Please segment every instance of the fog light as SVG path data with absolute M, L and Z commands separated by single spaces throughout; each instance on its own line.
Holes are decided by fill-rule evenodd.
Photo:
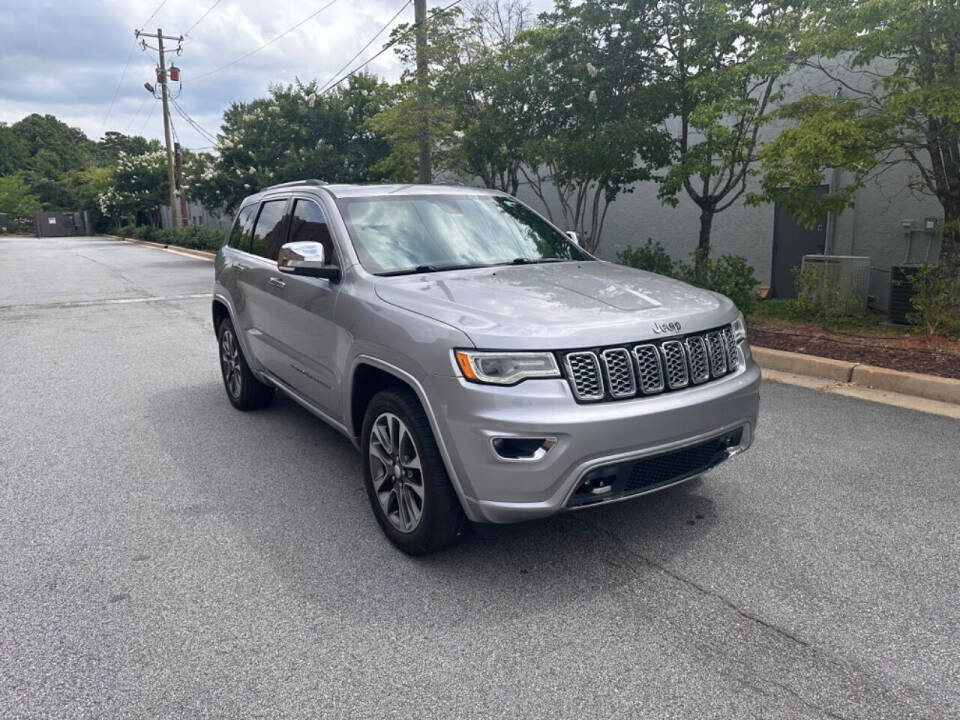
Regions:
M 536 438 L 522 437 L 494 437 L 492 441 L 493 448 L 498 457 L 506 460 L 519 461 L 536 461 L 542 459 L 558 440 L 554 437 L 542 437 Z

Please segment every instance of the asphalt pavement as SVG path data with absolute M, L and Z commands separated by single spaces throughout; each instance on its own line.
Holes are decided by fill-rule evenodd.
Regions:
M 413 560 L 394 550 L 377 527 L 362 488 L 359 456 L 347 440 L 287 399 L 252 414 L 233 410 L 222 389 L 210 316 L 211 263 L 149 248 L 99 238 L 0 239 L 0 718 L 844 718 L 960 718 L 960 421 L 790 386 L 765 384 L 755 447 L 701 479 L 636 501 L 483 532 L 436 556 Z

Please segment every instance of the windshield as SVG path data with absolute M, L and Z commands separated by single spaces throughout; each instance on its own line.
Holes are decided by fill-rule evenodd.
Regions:
M 342 213 L 362 265 L 370 272 L 378 274 L 399 274 L 507 264 L 592 259 L 569 241 L 566 236 L 518 201 L 503 195 L 445 195 L 345 198 L 340 200 Z

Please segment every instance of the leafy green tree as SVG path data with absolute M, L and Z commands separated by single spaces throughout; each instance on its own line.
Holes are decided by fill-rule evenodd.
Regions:
M 8 126 L 4 123 L 0 123 L 0 175 L 12 174 L 24 170 L 27 164 L 28 154 L 26 145 L 18 135 Z
M 798 51 L 841 88 L 837 95 L 810 95 L 781 108 L 776 115 L 796 123 L 763 148 L 763 192 L 756 200 L 776 199 L 797 217 L 812 223 L 828 211 L 837 212 L 852 204 L 856 190 L 871 175 L 894 163 L 908 163 L 914 171 L 913 188 L 935 196 L 944 209 L 941 260 L 955 272 L 960 265 L 960 11 L 955 0 L 815 0 L 804 15 Z M 835 168 L 849 172 L 853 180 L 818 199 L 812 192 Z M 835 72 L 819 61 L 828 57 L 841 71 Z
M 594 252 L 599 245 L 606 214 L 611 203 L 623 192 L 630 192 L 637 182 L 651 179 L 670 157 L 670 139 L 662 125 L 670 110 L 668 98 L 656 81 L 658 35 L 649 26 L 649 7 L 641 3 L 623 3 L 605 0 L 575 4 L 570 0 L 559 0 L 553 12 L 540 15 L 541 27 L 521 34 L 518 39 L 532 53 L 527 61 L 529 111 L 525 119 L 533 125 L 525 151 L 523 174 L 530 187 L 550 213 L 549 186 L 555 189 L 565 228 L 577 231 L 587 249 Z
M 95 145 L 80 129 L 70 127 L 52 115 L 41 115 L 34 113 L 13 124 L 10 128 L 22 142 L 32 162 L 33 168 L 46 174 L 57 171 L 79 170 L 91 161 Z
M 147 139 L 141 136 L 133 136 L 114 131 L 107 131 L 97 144 L 96 153 L 98 164 L 107 165 L 115 163 L 122 154 L 130 156 L 139 155 L 161 149 L 161 143 L 155 139 Z
M 31 192 L 29 187 L 22 177 L 16 174 L 0 176 L 0 212 L 8 214 L 15 218 L 31 215 L 41 209 L 41 203 L 39 197 Z
M 187 160 L 185 169 L 188 195 L 209 207 L 231 210 L 247 195 L 271 184 L 313 177 L 332 182 L 368 182 L 381 180 L 384 176 L 376 165 L 388 152 L 387 143 L 365 126 L 366 119 L 382 110 L 383 84 L 371 75 L 356 75 L 348 83 L 322 95 L 316 83 L 271 87 L 270 96 L 249 102 L 235 103 L 226 111 L 217 146 L 218 155 L 203 154 Z
M 760 3 L 755 0 L 659 0 L 651 12 L 652 26 L 658 36 L 658 75 L 669 98 L 674 125 L 675 159 L 659 185 L 659 197 L 674 207 L 683 192 L 700 208 L 700 228 L 694 267 L 704 271 L 711 246 L 711 233 L 714 216 L 732 206 L 745 194 L 750 169 L 756 162 L 759 133 L 765 122 L 769 107 L 783 96 L 778 82 L 791 65 L 793 31 L 800 13 L 790 0 Z
M 76 210 L 86 210 L 90 212 L 92 225 L 99 230 L 107 230 L 109 225 L 109 218 L 101 212 L 99 198 L 114 186 L 114 166 L 105 166 L 90 165 L 82 170 L 69 171 L 65 178 L 65 182 L 72 190 Z

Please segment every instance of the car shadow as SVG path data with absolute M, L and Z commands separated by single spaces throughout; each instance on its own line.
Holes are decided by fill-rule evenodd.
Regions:
M 172 533 L 204 532 L 206 523 L 229 525 L 270 577 L 324 612 L 341 612 L 346 605 L 376 621 L 378 603 L 422 609 L 426 622 L 455 622 L 489 612 L 489 597 L 497 597 L 498 613 L 540 613 L 544 606 L 578 601 L 599 591 L 612 592 L 641 581 L 672 556 L 707 542 L 717 519 L 709 484 L 697 478 L 661 492 L 616 504 L 514 525 L 475 527 L 456 546 L 434 555 L 412 558 L 396 550 L 383 536 L 370 509 L 362 481 L 360 456 L 349 440 L 287 398 L 279 396 L 269 408 L 245 413 L 230 407 L 219 381 L 152 395 L 148 412 L 170 463 L 177 468 L 184 497 L 167 501 Z

